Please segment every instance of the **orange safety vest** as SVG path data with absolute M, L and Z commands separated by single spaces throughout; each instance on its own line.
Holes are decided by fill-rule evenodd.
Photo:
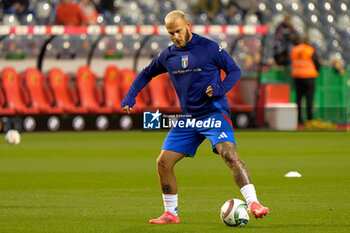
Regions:
M 312 59 L 312 57 L 314 53 L 314 48 L 309 45 L 305 44 L 301 44 L 294 47 L 291 52 L 291 74 L 293 78 L 315 78 L 318 76 L 318 72 L 316 68 Z

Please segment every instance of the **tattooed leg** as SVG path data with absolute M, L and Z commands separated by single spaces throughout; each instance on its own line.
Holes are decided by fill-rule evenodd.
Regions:
M 174 171 L 174 167 L 176 163 L 180 160 L 185 157 L 185 154 L 180 153 L 166 150 L 162 150 L 157 160 L 157 166 L 159 181 L 163 194 L 177 194 L 178 186 L 177 188 L 177 183 Z
M 246 185 L 251 183 L 250 175 L 248 170 L 246 166 L 239 156 L 235 144 L 231 142 L 224 142 L 216 144 L 216 148 L 219 153 L 224 161 L 228 166 L 231 170 L 235 183 L 241 188 Z
M 162 192 L 165 194 L 170 194 L 172 190 L 171 191 L 171 186 L 167 184 L 163 185 L 162 186 Z

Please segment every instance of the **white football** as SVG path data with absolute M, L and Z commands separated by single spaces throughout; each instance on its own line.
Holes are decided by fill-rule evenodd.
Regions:
M 220 217 L 223 223 L 227 225 L 228 226 L 234 227 L 239 226 L 244 226 L 248 223 L 249 219 L 248 208 L 247 204 L 242 201 L 243 200 L 235 199 L 231 199 L 227 201 L 226 201 L 221 208 Z
M 5 138 L 6 142 L 12 145 L 16 145 L 20 143 L 21 137 L 20 133 L 16 130 L 10 129 L 12 130 L 10 130 L 6 133 Z

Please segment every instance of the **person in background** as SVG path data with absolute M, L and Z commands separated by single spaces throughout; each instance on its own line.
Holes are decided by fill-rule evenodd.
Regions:
M 203 12 L 207 13 L 208 19 L 210 21 L 212 21 L 220 9 L 220 1 L 218 0 L 200 0 L 197 5 L 196 9 L 194 11 L 195 14 L 197 15 L 202 13 Z
M 26 14 L 31 13 L 28 11 L 29 1 L 30 0 L 4 0 L 3 3 L 4 13 L 7 14 L 13 14 L 17 16 L 18 17 L 23 16 L 21 15 Z
M 94 0 L 94 3 L 96 7 L 98 12 L 106 16 L 111 15 L 117 12 L 119 9 L 116 5 L 115 1 L 113 0 Z
M 296 94 L 298 110 L 298 123 L 303 124 L 302 112 L 301 109 L 302 97 L 305 96 L 307 104 L 307 117 L 309 121 L 313 119 L 312 109 L 315 89 L 315 79 L 318 75 L 318 72 L 321 66 L 320 60 L 314 49 L 310 44 L 309 38 L 307 37 L 302 38 L 298 37 L 297 41 L 297 45 L 291 50 L 291 75 L 294 79 Z
M 294 43 L 295 45 L 295 41 L 298 36 L 298 34 L 296 30 L 293 26 L 291 22 L 292 18 L 287 12 L 284 16 L 284 20 L 277 26 L 274 37 L 275 42 L 274 49 L 274 57 L 276 64 L 282 66 L 286 66 L 290 65 L 290 48 Z
M 63 25 L 81 25 L 83 22 L 83 15 L 81 10 L 78 4 L 69 0 L 63 0 L 57 5 L 56 14 L 56 24 Z
M 243 11 L 243 17 L 242 15 L 243 21 L 247 15 L 250 14 L 256 14 L 260 22 L 260 23 L 264 23 L 263 20 L 262 15 L 258 8 L 259 5 L 257 0 L 230 0 L 230 3 L 237 6 L 238 8 L 239 9 Z
M 229 4 L 225 6 L 224 7 L 226 14 L 227 20 L 228 20 L 236 14 L 239 10 L 237 6 L 233 4 Z
M 81 0 L 79 4 L 80 8 L 82 12 L 83 18 L 83 23 L 89 25 L 93 25 L 97 24 L 96 19 L 97 21 L 98 14 L 96 10 L 95 6 L 92 1 L 88 0 Z

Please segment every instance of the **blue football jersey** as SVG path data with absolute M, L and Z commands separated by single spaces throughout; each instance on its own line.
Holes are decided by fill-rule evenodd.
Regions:
M 168 72 L 177 94 L 183 114 L 191 115 L 196 117 L 215 112 L 224 112 L 230 115 L 230 108 L 225 94 L 236 84 L 241 75 L 240 69 L 232 58 L 222 47 L 219 43 L 193 33 L 193 38 L 182 48 L 178 48 L 174 44 L 165 49 L 144 69 L 139 74 L 135 79 L 121 105 L 123 106 L 128 105 L 131 107 L 136 103 L 135 99 L 138 93 L 154 77 L 162 73 Z M 213 88 L 213 97 L 208 97 L 206 91 L 210 84 Z M 221 81 L 220 73 L 222 68 L 226 74 L 224 81 Z

